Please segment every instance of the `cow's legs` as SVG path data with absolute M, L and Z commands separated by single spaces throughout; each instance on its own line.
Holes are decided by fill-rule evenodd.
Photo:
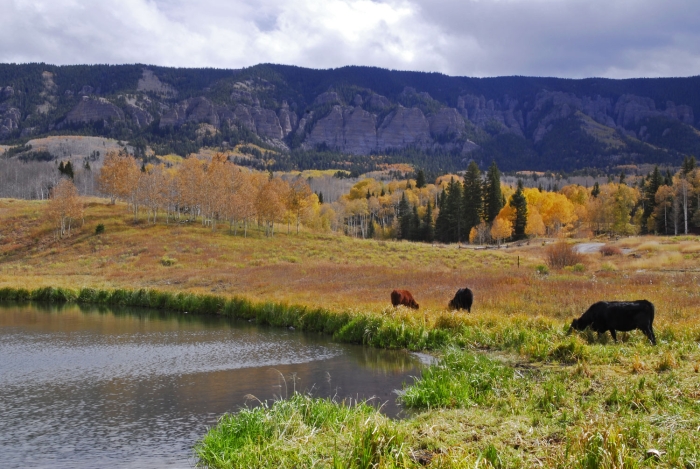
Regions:
M 614 329 L 612 329 L 611 328 L 610 333 L 614 341 L 614 342 L 618 342 L 617 341 L 616 333 Z
M 656 341 L 652 326 L 648 326 L 648 328 L 642 332 L 644 332 L 644 333 L 653 345 L 656 345 Z

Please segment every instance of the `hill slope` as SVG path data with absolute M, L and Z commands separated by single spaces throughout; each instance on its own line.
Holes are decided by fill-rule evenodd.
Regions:
M 257 164 L 272 169 L 328 168 L 346 162 L 365 170 L 384 162 L 409 162 L 428 169 L 447 171 L 463 169 L 471 158 L 485 166 L 494 158 L 502 169 L 568 170 L 650 162 L 677 164 L 687 155 L 700 154 L 700 133 L 694 111 L 700 108 L 700 77 L 625 80 L 516 77 L 479 78 L 453 77 L 435 73 L 404 72 L 365 67 L 347 67 L 325 70 L 265 64 L 239 70 L 165 68 L 141 65 L 54 66 L 43 64 L 0 64 L 0 145 L 18 146 L 33 138 L 50 135 L 87 135 L 113 138 L 130 144 L 138 155 L 145 156 L 149 147 L 159 154 L 176 153 L 184 156 L 204 146 L 229 147 L 246 141 L 285 153 L 271 165 L 263 153 Z M 17 148 L 4 155 L 32 159 L 32 148 Z

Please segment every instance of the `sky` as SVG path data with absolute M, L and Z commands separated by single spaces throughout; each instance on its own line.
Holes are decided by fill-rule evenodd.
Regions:
M 508 75 L 627 78 L 700 75 L 700 0 L 199 0 L 0 0 L 0 63 L 44 62 L 53 64 L 136 63 L 184 67 L 240 68 L 262 63 L 286 64 L 314 68 L 335 68 L 351 64 L 479 77 Z

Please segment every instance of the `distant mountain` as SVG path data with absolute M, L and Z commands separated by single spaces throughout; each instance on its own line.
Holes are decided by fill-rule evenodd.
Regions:
M 494 158 L 503 170 L 571 170 L 591 167 L 606 168 L 624 164 L 659 163 L 678 165 L 686 155 L 700 155 L 700 123 L 694 114 L 700 107 L 700 77 L 614 80 L 594 78 L 581 80 L 527 77 L 467 78 L 431 73 L 393 71 L 367 67 L 347 67 L 325 70 L 266 64 L 239 70 L 167 68 L 143 65 L 54 66 L 42 64 L 0 64 L 0 145 L 14 146 L 13 157 L 32 158 L 31 149 L 18 146 L 33 138 L 52 135 L 84 135 L 110 137 L 129 144 L 139 155 L 171 153 L 185 155 L 206 146 L 224 148 L 245 142 L 279 151 L 283 156 L 260 163 L 275 169 L 329 167 L 345 162 L 362 169 L 383 162 L 406 162 L 437 171 L 463 170 L 471 159 L 486 167 Z

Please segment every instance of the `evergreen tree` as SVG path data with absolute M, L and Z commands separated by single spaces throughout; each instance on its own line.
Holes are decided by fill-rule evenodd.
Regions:
M 596 181 L 593 187 L 591 194 L 594 198 L 598 198 L 597 197 L 600 193 L 600 187 L 598 182 Z
M 369 239 L 373 239 L 375 235 L 375 231 L 373 218 L 370 215 L 370 218 L 367 233 L 367 238 Z
M 619 184 L 625 184 L 625 179 L 626 175 L 625 174 L 622 170 L 619 176 Z
M 673 186 L 673 177 L 669 170 L 667 169 L 663 185 L 672 186 Z
M 447 242 L 460 242 L 463 234 L 462 219 L 462 184 L 452 178 L 448 186 L 446 192 L 446 197 L 444 209 L 440 213 L 443 217 L 445 221 L 443 237 L 442 241 Z
M 490 224 L 496 218 L 503 206 L 503 196 L 501 192 L 500 181 L 500 172 L 494 160 L 488 170 L 485 183 L 484 192 L 484 213 L 486 221 Z
M 64 174 L 71 179 L 74 179 L 74 172 L 72 164 L 69 160 L 65 165 L 64 170 Z
M 427 205 L 426 212 L 423 219 L 422 228 L 422 239 L 426 242 L 432 243 L 435 236 L 432 218 L 432 208 L 430 200 Z
M 464 231 L 467 235 L 472 228 L 480 223 L 483 216 L 483 209 L 484 207 L 482 193 L 482 189 L 481 174 L 477 164 L 473 160 L 469 165 L 465 174 L 464 189 L 464 199 L 463 203 L 464 211 Z
M 683 161 L 681 171 L 685 177 L 685 175 L 687 175 L 695 169 L 696 165 L 696 160 L 694 156 L 689 157 L 685 156 Z
M 58 167 L 58 170 L 61 175 L 65 175 L 65 169 L 63 161 L 61 161 Z
M 655 167 L 653 172 L 648 175 L 646 183 L 642 193 L 643 194 L 644 208 L 642 216 L 642 230 L 647 230 L 646 225 L 647 221 L 654 211 L 656 204 L 656 194 L 660 186 L 663 185 L 663 178 L 657 164 Z
M 527 201 L 524 195 L 522 180 L 518 180 L 517 191 L 511 196 L 510 203 L 511 207 L 515 208 L 516 214 L 513 227 L 514 229 L 514 239 L 521 239 L 525 238 L 525 230 L 527 223 Z
M 411 218 L 410 233 L 410 239 L 413 241 L 422 241 L 421 225 L 421 221 L 417 210 L 417 206 L 414 204 Z
M 438 202 L 438 206 L 439 212 L 437 218 L 435 222 L 434 235 L 438 241 L 445 242 L 446 236 L 446 190 L 442 190 Z
M 399 234 L 398 239 L 410 239 L 411 221 L 412 216 L 409 204 L 408 203 L 405 192 L 404 192 L 400 201 L 398 208 Z
M 319 203 L 322 204 L 324 203 L 323 193 L 320 191 L 319 190 L 318 195 Z
M 424 171 L 422 169 L 417 172 L 416 179 L 416 188 L 421 188 L 425 187 L 426 184 Z

